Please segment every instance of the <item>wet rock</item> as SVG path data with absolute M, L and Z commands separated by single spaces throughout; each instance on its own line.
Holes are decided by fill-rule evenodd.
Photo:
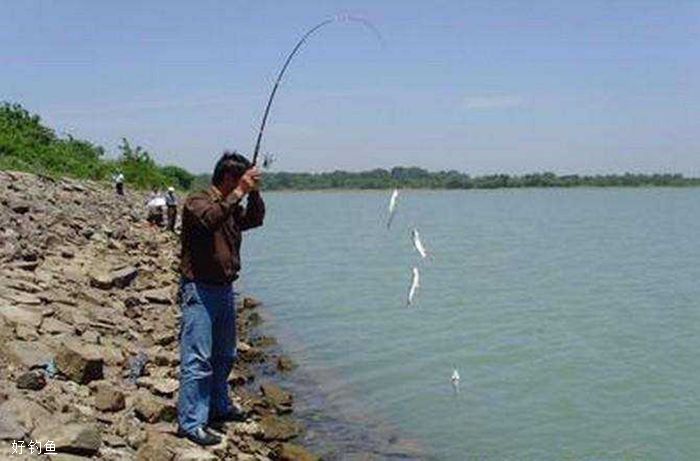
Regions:
M 320 461 L 320 457 L 313 454 L 300 445 L 288 443 L 281 443 L 275 453 L 277 461 Z
M 277 345 L 277 341 L 274 337 L 268 336 L 258 336 L 251 341 L 251 345 L 257 347 L 262 348 L 266 348 L 271 347 Z
M 240 347 L 238 350 L 239 354 L 242 361 L 250 363 L 262 363 L 265 359 L 265 354 L 263 350 L 252 346 L 248 346 L 241 349 Z
M 73 454 L 83 456 L 92 456 L 98 453 L 102 443 L 102 439 L 100 431 L 95 425 L 91 424 L 72 423 L 64 424 L 52 422 L 39 426 L 33 434 L 32 432 L 32 437 L 38 440 L 52 440 L 55 444 L 56 452 Z
M 153 395 L 148 392 L 140 391 L 137 395 L 134 404 L 134 410 L 137 417 L 141 420 L 148 423 L 155 423 L 161 421 L 171 422 L 176 420 L 177 416 L 176 408 L 174 404 L 168 401 Z
M 96 390 L 94 400 L 95 407 L 99 410 L 105 412 L 115 412 L 123 410 L 125 407 L 125 396 L 123 392 L 111 384 L 105 383 L 101 383 L 96 386 Z
M 260 424 L 263 430 L 262 439 L 268 441 L 274 440 L 281 441 L 286 441 L 296 437 L 303 433 L 303 429 L 300 424 L 287 417 L 281 417 L 273 415 L 267 415 L 261 419 Z
M 62 343 L 57 353 L 56 360 L 56 364 L 59 371 L 68 378 L 80 384 L 86 384 L 94 380 L 98 380 L 103 378 L 103 372 L 104 360 L 95 346 L 86 344 L 68 343 Z
M 296 364 L 289 357 L 285 356 L 280 356 L 277 360 L 277 369 L 282 372 L 289 372 L 295 369 L 296 368 Z
M 22 389 L 34 390 L 37 391 L 43 389 L 47 383 L 45 375 L 42 371 L 34 370 L 22 374 L 17 378 L 16 383 L 17 388 Z
M 260 386 L 260 388 L 265 400 L 280 413 L 288 413 L 292 411 L 293 399 L 292 394 L 289 393 L 283 390 L 278 386 L 270 383 L 265 383 Z
M 257 326 L 262 323 L 262 319 L 258 313 L 256 312 L 251 312 L 245 319 L 245 323 L 250 326 L 253 327 Z
M 252 309 L 257 307 L 261 305 L 263 303 L 262 302 L 252 297 L 245 297 L 243 298 L 242 307 L 244 309 Z

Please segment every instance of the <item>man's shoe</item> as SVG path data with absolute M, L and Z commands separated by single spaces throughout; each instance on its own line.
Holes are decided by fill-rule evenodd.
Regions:
M 227 413 L 213 417 L 209 421 L 208 426 L 214 429 L 220 430 L 224 425 L 225 423 L 232 422 L 241 422 L 245 420 L 246 414 L 244 409 L 240 405 L 233 403 L 231 409 Z
M 190 432 L 186 432 L 179 429 L 178 434 L 185 437 L 191 441 L 201 446 L 206 446 L 217 445 L 223 440 L 218 436 L 207 431 L 203 428 L 199 427 Z

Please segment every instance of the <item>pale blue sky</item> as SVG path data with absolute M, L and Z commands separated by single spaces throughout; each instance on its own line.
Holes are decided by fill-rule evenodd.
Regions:
M 273 80 L 286 54 L 306 28 L 335 13 L 353 13 L 368 18 L 382 33 L 384 45 L 358 24 L 334 24 L 313 37 L 291 66 L 275 102 L 262 147 L 279 157 L 274 169 L 315 171 L 416 165 L 431 169 L 456 169 L 470 173 L 551 171 L 584 173 L 673 171 L 700 177 L 700 1 L 313 1 L 59 1 L 3 0 L 0 12 L 0 100 L 20 102 L 62 132 L 90 139 L 113 151 L 122 136 L 154 152 L 159 162 L 178 164 L 196 172 L 209 171 L 221 150 L 230 147 L 251 154 L 260 117 Z

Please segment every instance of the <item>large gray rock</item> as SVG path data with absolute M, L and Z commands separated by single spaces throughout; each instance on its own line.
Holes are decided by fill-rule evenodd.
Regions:
M 90 282 L 91 286 L 101 289 L 107 290 L 113 288 L 125 288 L 131 284 L 134 281 L 138 274 L 138 269 L 134 267 L 128 267 L 115 271 L 108 272 L 98 269 L 90 274 Z
M 41 325 L 42 319 L 42 315 L 35 311 L 29 309 L 2 303 L 0 305 L 0 318 L 4 323 L 6 325 L 12 328 L 16 328 L 18 325 L 22 325 L 37 328 Z
M 140 446 L 136 455 L 137 461 L 172 461 L 178 451 L 182 451 L 193 446 L 191 443 L 183 439 L 179 439 L 169 434 L 154 432 L 148 432 L 146 442 Z
M 63 424 L 55 422 L 47 422 L 36 429 L 31 437 L 40 440 L 49 440 L 54 441 L 56 452 L 74 454 L 84 456 L 92 456 L 98 453 L 102 443 L 102 438 L 99 430 L 94 424 L 85 424 L 75 423 Z
M 71 342 L 69 343 L 62 343 L 57 353 L 56 360 L 56 364 L 59 371 L 71 380 L 81 384 L 86 384 L 94 380 L 98 380 L 103 378 L 103 371 L 104 361 L 96 347 L 91 345 Z
M 44 318 L 40 328 L 42 333 L 46 333 L 52 335 L 65 334 L 69 334 L 73 333 L 74 329 L 72 326 L 58 319 L 52 317 Z
M 4 412 L 0 411 L 0 440 L 23 440 L 28 433 L 27 429 L 18 423 L 18 422 L 14 415 L 8 412 Z
M 0 415 L 4 415 L 13 420 L 28 432 L 31 432 L 40 424 L 51 419 L 51 414 L 45 408 L 33 401 L 19 397 L 15 397 L 3 402 L 0 406 Z
M 119 411 L 125 408 L 125 397 L 124 393 L 112 385 L 107 383 L 101 383 L 96 386 L 96 390 L 94 399 L 96 408 L 101 411 L 108 412 L 114 412 Z
M 177 416 L 177 411 L 174 404 L 164 399 L 155 396 L 145 391 L 139 391 L 134 402 L 134 411 L 137 417 L 144 422 L 153 423 L 161 421 L 171 422 L 175 420 Z
M 51 348 L 40 342 L 11 341 L 5 344 L 4 349 L 0 353 L 6 357 L 15 364 L 27 369 L 38 367 L 43 365 L 50 361 L 53 357 L 54 353 Z

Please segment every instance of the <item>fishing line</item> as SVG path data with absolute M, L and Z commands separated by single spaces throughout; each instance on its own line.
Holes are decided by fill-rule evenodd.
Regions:
M 357 22 L 364 26 L 374 34 L 382 45 L 384 44 L 382 37 L 378 30 L 371 22 L 364 18 L 357 16 L 344 14 L 336 16 L 325 20 L 312 27 L 301 37 L 287 57 L 277 77 L 267 102 L 261 122 L 254 150 L 252 163 L 256 166 L 264 130 L 272 103 L 282 78 L 290 63 L 298 51 L 310 36 L 320 29 L 330 24 L 338 22 Z M 269 155 L 264 157 L 263 166 L 266 167 L 273 161 L 273 157 Z

